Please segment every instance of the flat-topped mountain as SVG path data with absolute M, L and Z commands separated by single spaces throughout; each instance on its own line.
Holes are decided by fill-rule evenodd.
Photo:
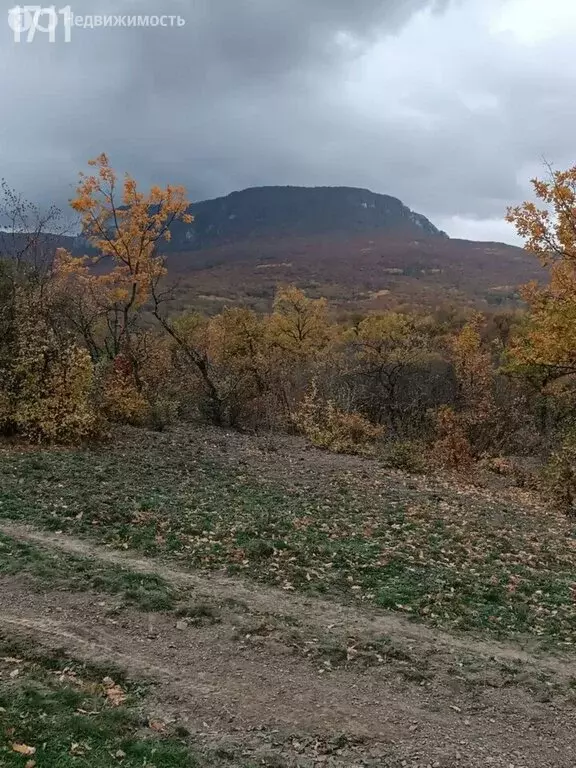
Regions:
M 351 187 L 317 187 L 270 186 L 251 188 L 222 197 L 191 204 L 190 211 L 195 217 L 191 225 L 177 222 L 171 227 L 172 241 L 159 244 L 167 259 L 168 273 L 182 284 L 178 304 L 180 310 L 191 306 L 214 312 L 226 304 L 242 303 L 268 310 L 278 284 L 294 283 L 313 296 L 323 295 L 341 307 L 362 311 L 399 306 L 433 308 L 445 305 L 471 305 L 481 308 L 519 305 L 518 286 L 533 279 L 542 280 L 547 277 L 535 258 L 521 249 L 504 244 L 451 239 L 424 216 L 411 210 L 397 198 Z M 83 237 L 70 238 L 47 234 L 29 250 L 26 235 L 5 233 L 0 239 L 0 256 L 13 256 L 23 249 L 25 259 L 45 258 L 59 246 L 70 248 L 79 255 L 90 251 Z
M 179 223 L 173 226 L 171 248 L 178 251 L 196 250 L 232 242 L 260 237 L 276 237 L 337 234 L 347 235 L 368 232 L 381 232 L 397 236 L 418 237 L 447 237 L 424 216 L 411 210 L 397 198 L 353 187 L 315 187 L 268 186 L 251 188 L 222 197 L 193 204 L 190 211 L 196 219 L 189 226 Z

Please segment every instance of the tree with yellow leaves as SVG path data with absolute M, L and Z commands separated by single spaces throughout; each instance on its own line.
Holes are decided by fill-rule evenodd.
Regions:
M 297 286 L 292 285 L 280 288 L 275 297 L 273 314 L 270 319 L 269 328 L 270 337 L 274 345 L 285 354 L 302 358 L 314 357 L 326 348 L 331 338 L 331 330 L 326 299 L 310 299 Z
M 481 331 L 485 319 L 479 314 L 475 314 L 466 324 L 452 342 L 452 353 L 459 393 L 460 407 L 472 414 L 475 420 L 480 422 L 486 419 L 492 414 L 494 407 L 492 392 L 494 370 L 490 350 L 486 348 L 482 340 Z
M 103 153 L 88 164 L 96 169 L 93 175 L 80 174 L 80 182 L 71 206 L 81 216 L 84 237 L 97 252 L 95 257 L 75 258 L 65 251 L 59 251 L 54 267 L 55 275 L 67 288 L 67 296 L 73 295 L 72 286 L 76 287 L 76 301 L 68 304 L 76 327 L 84 336 L 88 347 L 94 355 L 103 342 L 103 351 L 111 360 L 121 353 L 129 355 L 131 344 L 130 339 L 139 313 L 149 299 L 154 287 L 166 272 L 163 256 L 157 252 L 160 241 L 169 241 L 171 224 L 178 220 L 188 223 L 192 221 L 184 188 L 179 186 L 152 187 L 148 193 L 140 192 L 134 179 L 127 174 L 121 182 Z
M 6 225 L 0 236 L 0 416 L 0 435 L 15 434 L 35 441 L 58 442 L 78 442 L 98 435 L 101 425 L 92 399 L 93 367 L 89 354 L 70 331 L 59 311 L 50 266 L 52 255 L 47 229 L 58 230 L 59 212 L 52 207 L 44 214 L 3 183 L 0 187 L 0 214 Z
M 530 315 L 512 340 L 510 353 L 513 363 L 519 367 L 540 369 L 545 380 L 576 372 L 576 166 L 566 171 L 551 171 L 547 181 L 532 179 L 535 195 L 544 205 L 539 208 L 533 201 L 508 209 L 507 220 L 515 225 L 519 235 L 525 239 L 525 249 L 534 254 L 549 271 L 549 284 L 544 286 L 532 282 L 523 288 L 522 294 L 530 309 Z
M 536 255 L 549 272 L 549 283 L 543 286 L 533 282 L 524 287 L 523 296 L 531 311 L 511 341 L 509 353 L 512 369 L 520 370 L 541 387 L 543 396 L 541 403 L 541 425 L 545 426 L 551 409 L 554 414 L 557 427 L 562 425 L 564 433 L 548 465 L 548 493 L 566 513 L 573 515 L 576 495 L 576 432 L 573 425 L 574 393 L 574 375 L 576 371 L 576 166 L 564 171 L 549 171 L 548 181 L 532 179 L 535 196 L 544 204 L 539 208 L 533 201 L 508 209 L 507 220 L 515 225 L 519 235 L 525 239 L 525 249 Z
M 437 460 L 446 465 L 462 468 L 470 465 L 473 457 L 480 454 L 496 443 L 500 436 L 497 421 L 497 411 L 493 392 L 495 371 L 492 362 L 491 350 L 484 344 L 481 331 L 485 321 L 481 314 L 474 314 L 452 341 L 452 359 L 457 386 L 456 409 L 444 404 L 436 413 L 437 438 L 434 449 Z
M 373 420 L 386 423 L 395 431 L 399 430 L 403 412 L 406 408 L 410 408 L 417 400 L 413 392 L 408 405 L 401 396 L 406 386 L 406 376 L 418 366 L 433 357 L 426 325 L 421 319 L 409 315 L 393 312 L 368 316 L 349 331 L 347 338 L 352 352 L 351 373 L 364 382 L 366 402 L 363 409 Z
M 220 314 L 210 318 L 191 312 L 186 313 L 174 318 L 169 317 L 156 306 L 153 312 L 172 341 L 175 364 L 185 382 L 183 386 L 193 397 L 203 415 L 217 425 L 235 426 L 246 417 L 259 399 L 265 397 L 272 389 L 270 348 L 266 330 L 266 318 L 260 317 L 251 310 L 239 307 L 226 309 Z
M 149 363 L 141 354 L 143 346 L 139 337 L 147 333 L 141 321 L 146 306 L 166 272 L 163 255 L 159 252 L 160 243 L 170 240 L 170 227 L 177 219 L 190 224 L 189 204 L 183 186 L 152 187 L 147 193 L 140 192 L 135 181 L 129 174 L 121 180 L 111 166 L 107 156 L 103 154 L 88 164 L 96 170 L 90 175 L 82 174 L 71 206 L 81 216 L 83 236 L 97 254 L 92 257 L 75 257 L 62 248 L 57 252 L 52 271 L 51 292 L 61 314 L 85 345 L 98 369 L 98 382 L 107 414 L 115 419 L 137 423 L 146 419 L 152 405 L 150 387 L 142 368 Z

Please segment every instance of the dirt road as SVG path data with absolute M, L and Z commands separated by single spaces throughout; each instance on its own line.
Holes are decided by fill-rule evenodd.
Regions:
M 519 768 L 576 766 L 576 719 L 571 684 L 576 675 L 575 664 L 553 657 L 540 657 L 518 647 L 453 637 L 381 612 L 375 613 L 252 585 L 217 575 L 204 577 L 57 534 L 48 534 L 12 524 L 1 524 L 0 531 L 39 545 L 159 575 L 189 592 L 191 603 L 202 607 L 203 621 L 187 621 L 171 613 L 149 614 L 118 607 L 113 597 L 89 593 L 37 592 L 20 576 L 0 580 L 0 630 L 64 650 L 80 658 L 116 663 L 136 678 L 154 680 L 150 704 L 153 714 L 186 727 L 198 742 L 232 755 L 240 751 L 264 765 L 409 766 L 453 766 Z

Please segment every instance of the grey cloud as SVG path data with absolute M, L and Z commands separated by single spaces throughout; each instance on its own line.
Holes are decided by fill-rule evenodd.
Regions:
M 96 7 L 88 0 L 73 3 L 75 14 L 179 14 L 188 21 L 182 28 L 73 30 L 73 43 L 50 45 L 44 39 L 15 46 L 6 25 L 0 55 L 3 102 L 12 108 L 3 114 L 2 175 L 30 196 L 61 202 L 70 196 L 77 171 L 93 155 L 107 150 L 117 168 L 131 170 L 143 183 L 172 181 L 186 184 L 194 200 L 257 184 L 343 184 L 364 186 L 395 195 L 440 222 L 456 221 L 460 232 L 466 220 L 499 220 L 507 204 L 524 195 L 526 172 L 544 155 L 561 165 L 571 161 L 576 69 L 565 49 L 552 43 L 527 50 L 503 36 L 492 36 L 476 21 L 486 8 L 505 4 L 508 0 L 362 0 L 174 0 L 159 7 L 159 0 L 105 0 Z
M 13 44 L 6 24 L 0 60 L 6 74 L 2 76 L 4 99 L 19 106 L 5 120 L 5 133 L 10 144 L 2 155 L 6 175 L 22 179 L 28 188 L 33 182 L 37 195 L 47 186 L 52 194 L 59 174 L 66 177 L 89 156 L 106 148 L 121 165 L 126 159 L 138 176 L 164 175 L 174 167 L 181 171 L 183 163 L 198 162 L 199 169 L 189 168 L 185 175 L 201 172 L 193 192 L 199 196 L 227 190 L 225 164 L 236 166 L 241 159 L 247 171 L 258 166 L 258 148 L 266 147 L 265 124 L 273 134 L 279 168 L 283 165 L 283 116 L 312 112 L 320 100 L 314 90 L 318 74 L 328 77 L 344 63 L 350 53 L 338 43 L 338 33 L 346 33 L 364 45 L 370 37 L 395 32 L 419 9 L 433 4 L 432 0 L 367 0 L 351 3 L 346 0 L 182 0 L 161 6 L 148 0 L 98 3 L 97 9 L 89 0 L 77 0 L 72 9 L 76 15 L 169 13 L 185 17 L 187 26 L 175 29 L 74 29 L 72 43 L 50 45 L 40 34 L 32 44 Z M 248 116 L 254 121 L 251 128 L 245 124 Z M 292 153 L 288 146 L 285 157 L 290 161 Z

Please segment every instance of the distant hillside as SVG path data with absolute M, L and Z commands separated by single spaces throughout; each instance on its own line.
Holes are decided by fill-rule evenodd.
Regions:
M 312 295 L 324 295 L 343 308 L 362 311 L 411 304 L 427 308 L 443 305 L 471 305 L 486 308 L 518 304 L 518 286 L 533 279 L 544 279 L 545 275 L 535 259 L 521 249 L 499 243 L 480 243 L 451 239 L 424 216 L 412 211 L 397 198 L 351 187 L 270 187 L 249 189 L 191 205 L 194 223 L 173 225 L 169 247 L 168 270 L 184 279 L 180 307 L 192 303 L 211 312 L 228 303 L 243 302 L 262 309 L 268 308 L 278 283 L 295 283 Z
M 73 237 L 59 234 L 54 234 L 46 232 L 38 233 L 13 232 L 0 230 L 0 258 L 21 259 L 31 262 L 38 261 L 49 262 L 55 251 L 59 248 L 72 249 L 76 241 Z
M 403 306 L 430 309 L 442 306 L 472 306 L 486 310 L 519 304 L 518 287 L 531 280 L 546 280 L 546 274 L 535 258 L 519 248 L 500 243 L 455 240 L 437 236 L 413 238 L 374 231 L 366 234 L 258 237 L 194 251 L 183 251 L 168 255 L 169 272 L 181 278 L 180 308 L 190 303 L 208 311 L 214 311 L 228 304 L 242 302 L 260 309 L 268 308 L 278 284 L 294 283 L 313 296 L 324 296 L 338 306 L 355 312 Z
M 379 231 L 406 236 L 447 237 L 425 217 L 412 211 L 396 198 L 371 192 L 367 190 L 347 187 L 270 187 L 251 188 L 222 197 L 193 204 L 190 209 L 195 218 L 192 225 L 176 224 L 172 231 L 172 250 L 196 250 L 258 237 L 280 237 L 339 233 L 343 235 Z
M 502 244 L 451 239 L 420 214 L 413 212 L 398 199 L 361 189 L 342 187 L 271 187 L 250 188 L 227 196 L 192 204 L 191 213 L 196 217 L 192 224 L 175 223 L 171 243 L 163 243 L 170 277 L 178 277 L 181 287 L 177 309 L 192 306 L 212 312 L 228 304 L 241 302 L 260 309 L 269 309 L 278 284 L 294 283 L 313 296 L 324 295 L 336 305 L 353 312 L 402 306 L 426 308 L 467 305 L 485 309 L 519 305 L 518 287 L 532 279 L 545 280 L 547 276 L 536 260 L 522 249 Z M 34 258 L 60 246 L 71 248 L 79 256 L 89 249 L 81 236 L 71 239 L 47 235 L 26 258 Z M 12 255 L 22 246 L 24 238 L 4 235 L 0 240 L 0 254 Z

